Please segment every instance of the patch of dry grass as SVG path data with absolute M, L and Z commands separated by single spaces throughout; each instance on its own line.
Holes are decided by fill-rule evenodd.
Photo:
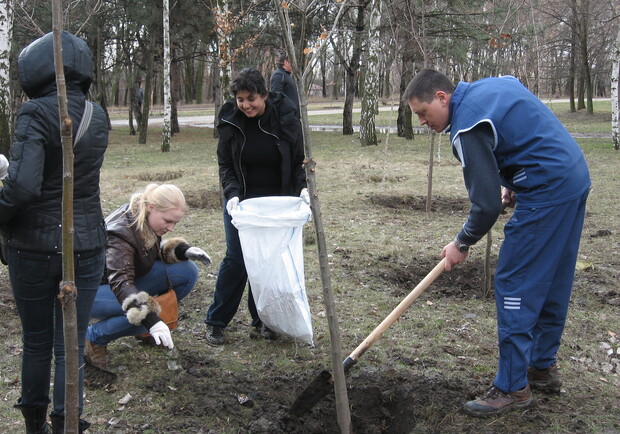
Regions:
M 593 186 L 579 259 L 592 266 L 577 272 L 573 298 L 560 358 L 565 384 L 561 396 L 540 397 L 533 409 L 487 421 L 468 418 L 460 410 L 462 403 L 489 385 L 494 375 L 497 354 L 494 301 L 482 298 L 483 247 L 475 247 L 468 261 L 455 271 L 442 275 L 361 359 L 349 376 L 351 401 L 357 432 L 414 432 L 584 432 L 619 431 L 618 407 L 620 384 L 617 370 L 608 370 L 614 359 L 601 348 L 601 342 L 612 343 L 612 334 L 620 335 L 619 307 L 610 302 L 617 295 L 620 266 L 620 223 L 612 203 L 618 184 L 618 155 L 604 138 L 581 141 L 592 172 Z M 300 425 L 284 425 L 274 420 L 321 369 L 329 368 L 329 341 L 312 226 L 307 226 L 304 236 L 307 292 L 312 311 L 316 348 L 309 348 L 284 339 L 269 343 L 250 339 L 249 315 L 244 302 L 226 333 L 229 344 L 216 348 L 205 345 L 203 320 L 211 300 L 219 262 L 225 253 L 214 139 L 210 129 L 186 128 L 173 138 L 170 153 L 160 153 L 159 133 L 151 132 L 148 145 L 141 145 L 123 129 L 113 130 L 101 183 L 104 212 L 109 213 L 150 182 L 139 175 L 149 173 L 167 179 L 168 173 L 184 175 L 170 180 L 185 192 L 191 207 L 189 214 L 174 231 L 209 252 L 215 265 L 201 268 L 197 288 L 182 302 L 180 327 L 173 333 L 177 349 L 174 353 L 141 346 L 132 338 L 123 338 L 109 345 L 114 367 L 122 381 L 109 388 L 87 390 L 86 418 L 95 423 L 92 432 L 333 432 L 334 408 L 328 398 Z M 438 262 L 441 248 L 453 239 L 466 218 L 468 205 L 459 167 L 444 136 L 435 154 L 433 212 L 424 212 L 428 147 L 423 135 L 410 142 L 391 135 L 388 146 L 360 147 L 358 139 L 333 133 L 316 133 L 312 135 L 319 193 L 333 284 L 345 355 L 352 351 Z M 0 415 L 10 433 L 20 431 L 20 416 L 11 407 L 19 395 L 19 323 L 7 287 L 5 268 L 0 268 L 1 301 L 8 323 L 0 333 L 6 349 L 0 359 L 2 373 Z M 509 216 L 502 216 L 494 229 L 493 261 L 502 241 L 501 227 Z M 244 394 L 253 398 L 255 407 L 241 406 L 236 398 Z M 117 402 L 129 392 L 134 398 L 125 406 Z

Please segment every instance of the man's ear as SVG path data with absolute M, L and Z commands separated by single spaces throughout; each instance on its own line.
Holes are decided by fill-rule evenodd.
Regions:
M 437 98 L 442 104 L 446 104 L 449 102 L 450 98 L 450 97 L 446 92 L 442 91 L 437 91 L 435 94 L 435 98 Z

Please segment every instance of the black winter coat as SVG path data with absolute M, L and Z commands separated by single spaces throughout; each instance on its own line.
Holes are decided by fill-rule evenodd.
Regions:
M 299 109 L 299 97 L 296 84 L 293 78 L 289 72 L 285 70 L 282 66 L 278 66 L 270 78 L 270 91 L 276 93 L 282 93 L 289 97 L 295 106 L 295 107 Z
M 63 161 L 52 45 L 51 33 L 27 47 L 19 56 L 18 65 L 20 84 L 31 99 L 22 105 L 16 120 L 14 140 L 11 147 L 9 173 L 0 192 L 0 225 L 11 247 L 32 251 L 55 253 L 62 252 L 62 212 Z M 100 204 L 99 175 L 108 141 L 108 127 L 105 114 L 99 105 L 93 103 L 94 109 L 89 128 L 74 147 L 74 252 L 81 252 L 104 248 L 106 237 L 103 216 Z M 74 138 L 85 108 L 85 95 L 92 81 L 92 60 L 85 42 L 66 32 L 62 32 L 63 54 L 68 101 L 68 111 L 73 123 Z
M 282 94 L 270 93 L 266 103 L 265 113 L 261 117 L 259 121 L 259 127 L 269 134 L 276 136 L 276 141 L 281 157 L 281 196 L 299 196 L 301 189 L 306 187 L 306 175 L 303 165 L 304 157 L 303 140 L 298 112 L 289 98 Z M 245 197 L 246 192 L 245 177 L 245 169 L 241 164 L 241 155 L 245 141 L 244 129 L 246 116 L 237 108 L 237 103 L 233 97 L 221 107 L 218 126 L 219 141 L 217 151 L 220 180 L 226 200 L 236 196 L 242 201 Z

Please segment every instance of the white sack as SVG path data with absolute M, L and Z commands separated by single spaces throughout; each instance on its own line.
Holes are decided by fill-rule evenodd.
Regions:
M 305 289 L 302 227 L 311 217 L 311 209 L 302 198 L 286 196 L 271 196 L 244 200 L 239 203 L 239 207 L 231 212 L 232 223 L 238 230 L 245 264 L 251 286 L 254 299 L 260 319 L 266 326 L 278 333 L 292 337 L 313 345 L 313 336 L 310 312 Z

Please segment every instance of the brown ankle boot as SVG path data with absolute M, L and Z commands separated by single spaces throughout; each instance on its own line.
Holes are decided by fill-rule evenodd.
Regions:
M 531 388 L 542 392 L 551 394 L 555 393 L 559 393 L 562 385 L 562 381 L 559 374 L 557 364 L 553 364 L 548 368 L 541 371 L 530 366 L 528 370 L 528 380 Z
M 107 346 L 103 345 L 99 345 L 93 344 L 89 341 L 85 340 L 84 356 L 86 363 L 90 365 L 98 368 L 103 370 L 107 370 L 107 366 L 110 361 L 109 357 L 107 353 Z
M 524 389 L 506 394 L 495 386 L 491 387 L 484 396 L 475 400 L 467 402 L 464 407 L 468 414 L 478 417 L 485 417 L 499 414 L 514 408 L 523 407 L 527 407 L 534 401 L 528 384 Z

